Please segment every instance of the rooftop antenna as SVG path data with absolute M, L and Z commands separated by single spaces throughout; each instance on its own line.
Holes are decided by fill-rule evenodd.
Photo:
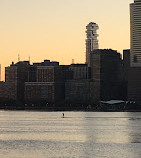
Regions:
M 20 60 L 20 54 L 18 54 L 18 63 Z
M 30 63 L 30 55 L 29 57 L 29 65 Z
M 72 64 L 74 64 L 74 59 L 72 59 Z

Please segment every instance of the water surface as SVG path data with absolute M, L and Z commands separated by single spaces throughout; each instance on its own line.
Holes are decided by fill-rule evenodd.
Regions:
M 84 112 L 65 112 L 65 118 L 62 118 L 62 112 L 36 112 L 14 111 L 0 111 L 0 158 L 141 158 L 141 113 L 106 113 Z

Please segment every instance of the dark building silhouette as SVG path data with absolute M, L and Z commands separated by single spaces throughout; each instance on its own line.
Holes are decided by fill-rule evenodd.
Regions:
M 127 83 L 128 81 L 128 77 L 130 66 L 130 49 L 126 49 L 128 50 L 123 50 L 123 69 L 124 79 Z
M 70 69 L 73 73 L 73 78 L 74 80 L 79 79 L 90 79 L 91 78 L 91 74 L 90 67 L 89 68 L 87 64 L 71 64 L 69 67 L 69 71 Z
M 48 103 L 56 103 L 62 101 L 64 98 L 64 84 L 51 82 L 45 83 L 47 82 L 26 82 L 25 85 L 25 98 L 26 102 L 31 103 L 39 103 L 43 102 Z
M 130 101 L 134 101 L 138 103 L 141 103 L 141 67 L 130 67 L 128 81 L 128 100 Z
M 71 79 L 73 74 L 72 73 L 69 69 L 69 67 L 67 66 L 62 66 L 57 62 L 51 62 L 48 60 L 46 60 L 42 63 L 32 63 L 34 64 L 30 67 L 29 76 L 30 74 L 29 79 L 31 79 L 27 82 L 25 82 L 25 98 L 26 102 L 30 102 L 34 103 L 38 102 L 42 102 L 42 101 L 50 103 L 55 103 L 60 102 L 65 100 L 65 81 Z M 34 77 L 35 75 L 35 79 Z
M 98 102 L 99 96 L 97 95 L 99 95 L 97 87 L 98 87 L 97 83 L 92 81 L 93 80 L 87 79 L 88 80 L 84 79 L 82 80 L 76 79 L 78 80 L 74 79 L 76 80 L 70 80 L 66 82 L 65 93 L 65 98 L 66 102 L 76 105 L 75 104 L 87 105 L 90 104 L 94 104 Z
M 24 100 L 24 84 L 28 79 L 28 72 L 29 66 L 30 66 L 28 61 L 25 61 L 21 62 L 21 61 L 15 64 L 13 62 L 10 66 L 5 68 L 5 80 L 6 84 L 5 82 L 7 89 L 4 91 L 6 91 L 9 93 L 5 96 L 9 96 L 10 99 L 22 101 Z
M 99 91 L 97 91 L 99 98 L 98 100 L 105 100 L 118 99 L 122 99 L 124 98 L 124 94 L 121 90 L 123 84 L 122 65 L 122 61 L 120 53 L 117 52 L 117 51 L 109 49 L 99 49 L 91 52 L 90 57 L 90 61 L 91 73 L 93 81 L 95 82 L 98 87 L 95 88 Z
M 37 63 L 33 63 L 33 66 L 59 66 L 59 62 L 55 61 L 52 61 L 52 62 L 49 60 L 44 60 L 44 62 Z
M 130 50 L 128 49 L 124 50 L 123 51 L 123 75 L 124 85 L 125 89 L 124 87 L 125 91 L 125 98 L 124 96 L 125 100 L 128 100 L 128 82 L 129 78 L 130 64 Z
M 91 68 L 86 64 L 72 64 L 69 66 L 69 70 L 71 70 L 73 74 L 73 79 L 71 80 L 66 81 L 65 88 L 65 98 L 66 102 L 73 104 L 91 104 L 96 102 L 98 97 L 96 91 L 97 91 L 95 87 L 96 87 L 94 82 L 91 79 Z
M 122 63 L 121 55 L 117 51 L 109 49 L 99 49 L 93 50 L 90 54 L 90 67 L 87 66 L 87 64 L 73 64 L 65 66 L 66 65 L 59 65 L 59 62 L 52 62 L 49 60 L 44 60 L 44 62 L 38 63 L 33 63 L 31 66 L 28 61 L 19 62 L 15 64 L 13 63 L 5 69 L 5 75 L 6 81 L 1 83 L 0 84 L 0 98 L 3 98 L 5 96 L 9 99 L 17 100 L 22 102 L 39 104 L 41 103 L 58 104 L 64 102 L 72 104 L 79 104 L 83 105 L 96 104 L 101 100 L 122 99 L 126 98 L 126 87 L 128 79 L 128 75 L 127 71 L 129 66 L 129 59 L 130 54 L 128 50 L 124 50 L 124 60 Z M 123 70 L 126 73 L 123 76 Z

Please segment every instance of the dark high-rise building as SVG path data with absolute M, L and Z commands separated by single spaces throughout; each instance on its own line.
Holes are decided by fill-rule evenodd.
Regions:
M 91 74 L 92 76 L 93 81 L 97 83 L 96 85 L 98 86 L 97 89 L 98 89 L 97 93 L 99 93 L 99 100 L 104 100 L 119 99 L 123 99 L 124 94 L 122 94 L 121 87 L 122 86 L 121 84 L 123 80 L 122 73 L 122 61 L 120 53 L 117 52 L 117 51 L 109 49 L 99 49 L 91 52 L 90 57 Z

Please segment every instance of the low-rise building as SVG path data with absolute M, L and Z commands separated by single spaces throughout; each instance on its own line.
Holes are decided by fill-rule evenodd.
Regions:
M 62 100 L 63 98 L 64 100 L 64 88 L 63 84 L 59 83 L 49 82 L 26 82 L 25 85 L 25 98 L 27 102 L 36 103 L 42 102 L 43 101 L 47 103 L 56 103 L 58 100 L 58 102 Z

